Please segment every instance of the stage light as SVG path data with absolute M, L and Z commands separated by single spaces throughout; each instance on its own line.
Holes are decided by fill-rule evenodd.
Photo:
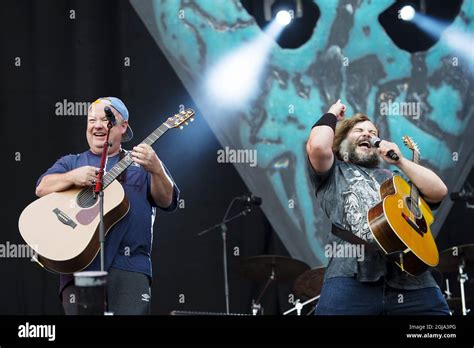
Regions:
M 283 14 L 285 20 L 288 20 L 288 13 L 290 16 L 290 21 L 294 18 L 299 18 L 303 17 L 303 0 L 264 0 L 263 3 L 265 20 L 268 22 L 272 21 L 283 11 L 287 12 L 287 14 Z
M 215 64 L 207 73 L 205 87 L 206 99 L 220 110 L 233 111 L 243 107 L 258 95 L 260 85 L 262 82 L 262 74 L 265 68 L 271 49 L 274 45 L 275 41 L 281 33 L 284 27 L 274 20 L 266 29 L 265 33 L 261 33 L 252 40 L 230 52 Z
M 445 23 L 445 28 L 453 22 L 460 13 L 463 0 L 394 0 L 394 3 L 383 11 L 378 17 L 380 23 L 388 35 L 398 47 L 411 53 L 427 51 L 439 41 L 440 35 L 433 35 L 429 34 L 429 29 L 440 28 L 444 30 L 441 25 L 424 25 L 423 18 L 427 17 Z
M 410 21 L 414 18 L 416 13 L 414 7 L 409 5 L 405 5 L 407 6 L 402 7 L 400 11 L 399 12 L 399 18 L 405 21 Z
M 308 41 L 312 36 L 317 22 L 320 16 L 319 8 L 314 0 L 240 0 L 245 9 L 254 17 L 258 25 L 262 30 L 266 30 L 269 24 L 275 23 L 283 29 L 276 41 L 281 48 L 298 48 Z
M 276 15 L 276 20 L 280 25 L 284 26 L 288 25 L 291 21 L 292 20 L 292 16 L 290 12 L 285 10 L 280 10 Z

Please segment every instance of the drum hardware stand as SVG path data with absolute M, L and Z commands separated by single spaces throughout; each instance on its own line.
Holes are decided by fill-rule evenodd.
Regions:
M 301 311 L 302 309 L 305 305 L 317 300 L 320 298 L 320 295 L 318 295 L 306 301 L 302 303 L 301 303 L 299 299 L 297 299 L 294 307 L 287 311 L 282 314 L 285 315 L 286 315 L 296 310 L 297 311 L 297 315 L 299 316 L 301 315 Z
M 450 293 L 449 283 L 449 279 L 446 279 L 446 290 L 444 291 L 445 297 L 446 300 L 449 301 L 451 299 L 452 295 L 451 291 Z M 452 315 L 453 315 L 454 312 L 455 311 L 450 308 L 449 308 L 451 316 Z
M 451 299 L 451 297 L 452 293 L 450 292 L 449 285 L 449 279 L 446 279 L 446 290 L 444 292 L 446 295 L 446 299 Z
M 462 314 L 465 316 L 471 310 L 466 308 L 466 301 L 464 288 L 464 284 L 468 279 L 468 274 L 464 272 L 464 268 L 465 264 L 464 257 L 462 257 L 462 261 L 460 265 L 459 266 L 459 278 L 461 295 L 462 309 Z
M 260 302 L 263 296 L 267 289 L 274 280 L 276 279 L 275 274 L 274 266 L 272 266 L 272 271 L 265 285 L 256 300 L 252 300 L 252 307 L 251 305 L 252 313 L 253 315 L 257 315 L 260 311 L 261 316 L 262 315 L 264 314 L 264 310 Z

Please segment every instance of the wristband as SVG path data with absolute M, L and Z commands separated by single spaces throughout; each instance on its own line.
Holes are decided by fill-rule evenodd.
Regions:
M 335 131 L 337 120 L 336 116 L 334 114 L 330 113 L 325 113 L 312 127 L 312 129 L 317 126 L 325 125 L 330 127 Z

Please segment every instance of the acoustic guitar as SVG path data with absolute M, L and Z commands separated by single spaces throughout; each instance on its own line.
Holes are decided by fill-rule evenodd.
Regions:
M 94 259 L 99 251 L 99 201 L 93 187 L 74 188 L 60 192 L 51 193 L 36 200 L 25 208 L 19 218 L 19 230 L 24 240 L 36 253 L 37 262 L 48 270 L 59 273 L 74 273 L 87 267 Z M 104 216 L 105 234 L 109 232 L 111 228 L 127 214 L 130 206 L 122 185 L 115 179 L 132 164 L 133 160 L 129 152 L 125 157 L 112 167 L 103 177 L 104 197 Z M 155 130 L 142 142 L 151 146 L 156 141 L 171 128 L 181 128 L 193 119 L 195 112 L 191 109 L 186 109 L 169 118 Z
M 394 260 L 401 270 L 412 275 L 419 275 L 430 267 L 436 267 L 439 261 L 439 253 L 434 239 L 431 233 L 430 226 L 434 220 L 433 215 L 428 205 L 420 195 L 415 185 L 407 183 L 400 175 L 395 175 L 380 186 L 381 202 L 369 209 L 367 215 L 369 227 L 377 243 L 389 258 Z M 419 148 L 409 136 L 403 136 L 403 142 L 413 153 L 413 162 L 418 164 L 420 157 Z

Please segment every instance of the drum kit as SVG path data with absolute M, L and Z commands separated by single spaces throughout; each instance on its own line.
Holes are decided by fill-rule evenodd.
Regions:
M 294 314 L 301 315 L 303 307 L 312 303 L 311 309 L 307 314 L 311 314 L 319 298 L 324 279 L 325 267 L 310 268 L 306 263 L 289 257 L 277 255 L 262 255 L 245 258 L 240 264 L 239 268 L 241 276 L 255 281 L 266 282 L 256 299 L 252 301 L 252 315 L 263 314 L 261 300 L 269 286 L 274 282 L 287 283 L 293 284 L 293 292 L 297 299 L 293 302 L 293 306 L 282 315 Z M 469 280 L 468 274 L 474 270 L 474 244 L 468 244 L 449 248 L 441 252 L 438 266 L 431 271 L 443 292 L 453 315 L 467 315 L 470 311 L 469 306 L 473 303 L 474 283 L 473 279 Z
M 239 268 L 241 276 L 255 281 L 266 282 L 256 299 L 252 301 L 252 315 L 263 314 L 263 308 L 261 304 L 261 299 L 270 285 L 274 282 L 287 283 L 294 284 L 293 288 L 294 294 L 299 298 L 293 303 L 294 307 L 282 314 L 285 315 L 295 312 L 300 315 L 304 306 L 318 300 L 323 281 L 325 267 L 311 269 L 306 263 L 289 257 L 277 255 L 262 255 L 245 258 L 241 263 Z M 300 299 L 308 299 L 301 304 Z
M 473 279 L 469 280 L 468 275 L 474 271 L 474 244 L 465 244 L 448 248 L 440 253 L 440 260 L 438 265 L 434 271 L 438 274 L 434 276 L 442 290 L 444 287 L 444 294 L 450 308 L 451 314 L 458 315 L 467 315 L 471 311 L 468 307 L 472 304 L 474 289 Z M 460 283 L 458 287 L 456 283 Z M 453 296 L 455 294 L 458 296 Z

